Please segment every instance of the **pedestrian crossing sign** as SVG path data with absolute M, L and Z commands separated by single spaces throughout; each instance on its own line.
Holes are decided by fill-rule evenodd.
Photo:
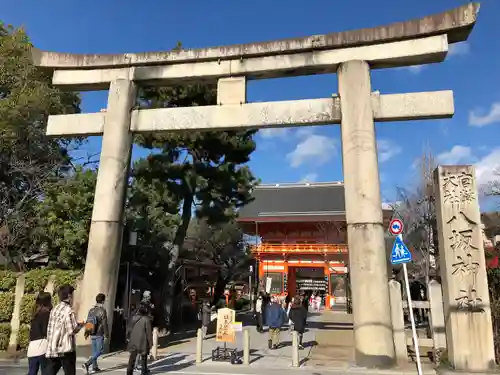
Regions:
M 400 236 L 397 236 L 395 239 L 391 254 L 391 264 L 395 265 L 396 264 L 401 264 L 410 262 L 412 260 L 412 256 L 411 253 L 407 247 L 402 240 Z

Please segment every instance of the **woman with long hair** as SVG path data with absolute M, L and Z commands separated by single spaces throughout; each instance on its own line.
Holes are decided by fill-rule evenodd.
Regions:
M 50 314 L 52 308 L 51 297 L 50 293 L 42 292 L 36 297 L 35 307 L 31 323 L 28 350 L 27 354 L 29 366 L 29 370 L 28 375 L 37 375 L 40 368 L 42 375 L 45 375 L 46 363 L 45 355 L 47 350 L 47 330 Z

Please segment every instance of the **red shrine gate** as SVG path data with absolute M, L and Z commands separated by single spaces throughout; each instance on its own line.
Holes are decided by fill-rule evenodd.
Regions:
M 344 187 L 342 182 L 327 183 L 259 185 L 254 192 L 255 200 L 241 209 L 238 220 L 246 233 L 261 240 L 251 250 L 258 263 L 259 290 L 264 290 L 267 278 L 271 279 L 271 295 L 288 295 L 293 296 L 303 293 L 319 293 L 325 297 L 325 306 L 330 307 L 336 303 L 345 304 L 348 291 L 348 250 L 345 217 Z M 386 220 L 390 219 L 392 211 L 388 210 L 383 212 Z

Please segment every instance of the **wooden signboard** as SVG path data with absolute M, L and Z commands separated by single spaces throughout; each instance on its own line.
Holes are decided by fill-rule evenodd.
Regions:
M 217 316 L 217 320 L 216 341 L 220 342 L 224 342 L 235 343 L 235 331 L 233 325 L 235 318 L 235 311 L 227 308 L 223 308 L 218 310 Z

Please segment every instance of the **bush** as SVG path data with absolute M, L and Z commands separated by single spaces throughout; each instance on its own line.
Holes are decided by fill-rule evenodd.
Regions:
M 10 323 L 0 323 L 0 350 L 7 350 L 10 338 L 11 328 Z
M 44 290 L 47 284 L 49 277 L 53 274 L 53 270 L 41 269 L 36 269 L 30 271 L 25 274 L 25 285 L 24 289 L 25 293 L 34 293 L 36 294 Z
M 30 325 L 24 324 L 22 324 L 19 329 L 18 334 L 18 347 L 20 350 L 27 349 L 27 348 L 29 344 L 29 337 Z
M 15 296 L 15 294 L 10 292 L 0 292 L 0 322 L 10 322 L 11 321 L 14 308 Z
M 53 270 L 51 274 L 55 275 L 54 292 L 57 293 L 58 288 L 63 285 L 66 284 L 72 285 L 74 287 L 78 286 L 77 285 L 78 280 L 82 272 L 78 271 L 57 270 Z
M 20 314 L 20 320 L 21 324 L 30 324 L 34 309 L 35 305 L 36 298 L 36 294 L 25 294 L 22 299 L 21 303 Z
M 14 292 L 16 284 L 17 278 L 16 274 L 10 271 L 2 270 L 4 271 L 0 271 L 0 291 L 7 292 Z

